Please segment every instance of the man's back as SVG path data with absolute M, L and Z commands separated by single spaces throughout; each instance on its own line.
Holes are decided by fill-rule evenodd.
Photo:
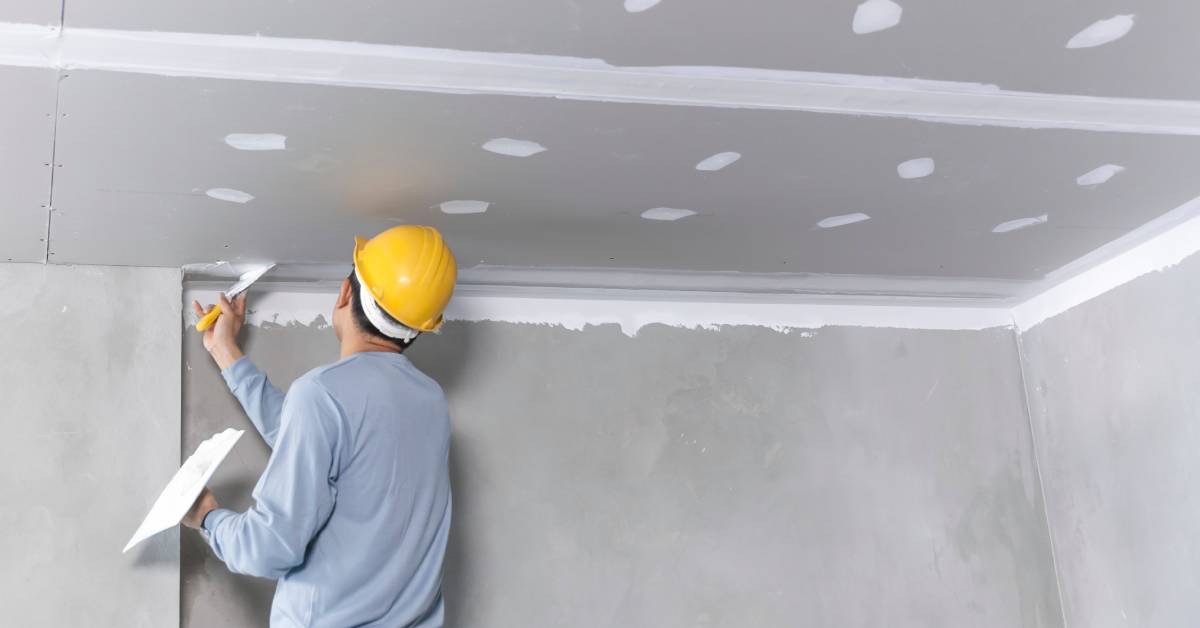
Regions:
M 441 590 L 442 564 L 450 526 L 451 500 L 448 469 L 449 421 L 445 398 L 439 386 L 398 353 L 357 353 L 336 363 L 315 369 L 295 382 L 283 401 L 278 433 L 271 432 L 268 419 L 254 422 L 275 450 L 255 493 L 256 506 L 238 519 L 222 513 L 211 523 L 214 550 L 235 570 L 271 577 L 273 569 L 283 569 L 272 609 L 271 625 L 275 628 L 298 626 L 327 627 L 370 626 L 435 628 L 443 625 Z M 264 375 L 246 361 L 231 366 L 225 377 L 253 420 L 273 394 Z M 328 470 L 327 478 L 309 469 Z

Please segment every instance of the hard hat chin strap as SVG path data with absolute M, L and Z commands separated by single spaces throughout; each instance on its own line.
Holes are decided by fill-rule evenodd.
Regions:
M 420 332 L 392 320 L 380 307 L 368 288 L 367 284 L 359 273 L 356 266 L 355 271 L 360 287 L 359 300 L 369 321 L 382 333 L 387 337 L 405 342 L 409 342 L 417 337 Z

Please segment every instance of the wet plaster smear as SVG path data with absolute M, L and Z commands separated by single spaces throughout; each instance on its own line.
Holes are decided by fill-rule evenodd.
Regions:
M 455 494 L 455 518 L 445 582 L 449 626 L 526 627 L 530 626 L 785 627 L 1061 626 L 1061 615 L 1012 330 L 999 328 L 968 332 L 834 327 L 784 333 L 763 327 L 727 326 L 716 332 L 646 324 L 632 338 L 617 325 L 562 327 L 499 322 L 449 322 L 442 334 L 419 338 L 409 356 L 448 393 L 453 416 L 452 471 Z M 268 582 L 229 574 L 192 534 L 183 535 L 182 626 L 264 626 L 273 589 Z M 261 321 L 247 331 L 247 351 L 280 386 L 338 355 L 333 331 L 315 313 L 310 320 L 279 325 Z M 251 429 L 195 335 L 184 334 L 184 448 L 224 427 Z M 267 448 L 251 433 L 216 475 L 214 489 L 222 500 L 242 509 L 266 461 Z

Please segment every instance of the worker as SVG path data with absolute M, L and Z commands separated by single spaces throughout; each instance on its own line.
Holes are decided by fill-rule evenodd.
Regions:
M 221 508 L 206 488 L 181 523 L 200 531 L 217 557 L 233 572 L 278 580 L 270 616 L 271 628 L 443 627 L 442 571 L 451 518 L 451 493 L 448 466 L 450 424 L 446 399 L 439 385 L 416 368 L 403 354 L 420 333 L 438 330 L 456 279 L 456 260 L 436 229 L 423 226 L 397 226 L 366 241 L 356 238 L 353 272 L 342 283 L 332 310 L 332 326 L 340 342 L 340 360 L 302 375 L 284 394 L 240 350 L 236 339 L 245 317 L 244 294 L 231 302 L 221 295 L 222 316 L 203 336 L 203 344 L 221 370 L 226 383 L 272 451 L 265 470 L 253 491 L 254 505 L 242 514 Z M 194 302 L 197 315 L 206 312 Z

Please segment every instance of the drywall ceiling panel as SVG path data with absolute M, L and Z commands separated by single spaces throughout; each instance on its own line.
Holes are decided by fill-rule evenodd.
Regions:
M 55 114 L 56 72 L 46 69 L 0 67 L 0 122 L 0 218 L 0 261 L 43 261 L 45 254 L 45 235 L 49 201 Z
M 18 23 L 42 25 L 59 25 L 62 11 L 63 0 L 0 0 L 0 22 Z
M 52 261 L 171 266 L 226 258 L 330 262 L 347 260 L 352 235 L 403 222 L 428 222 L 446 230 L 464 266 L 479 264 L 550 267 L 590 267 L 1033 279 L 1200 195 L 1193 168 L 1200 162 L 1200 138 L 958 126 L 904 120 L 792 112 L 599 103 L 507 96 L 457 95 L 75 71 L 63 81 L 56 195 L 51 247 Z M 286 136 L 285 151 L 237 151 L 224 141 L 230 133 L 273 133 Z M 480 147 L 496 137 L 536 142 L 547 150 L 524 158 L 495 154 Z M 925 179 L 901 179 L 898 164 L 923 157 L 935 160 L 935 171 Z M 438 207 L 449 200 L 490 202 L 485 213 L 446 215 Z M 718 172 L 697 171 L 701 160 L 731 150 L 743 157 Z M 1107 164 L 1123 168 L 1106 182 L 1081 187 L 1078 177 Z M 992 233 L 999 223 L 1047 215 L 1048 223 L 1009 233 Z M 697 212 L 676 221 L 646 220 L 641 214 L 657 207 Z M 817 227 L 827 217 L 864 213 L 872 219 L 828 230 Z
M 1180 60 L 1200 59 L 1200 40 L 1193 33 L 1200 20 L 1200 2 L 1092 0 L 980 2 L 948 2 L 941 0 L 872 0 L 866 2 L 859 28 L 886 26 L 897 6 L 900 22 L 887 30 L 855 35 L 854 24 L 860 3 L 854 0 L 838 2 L 691 0 L 519 0 L 441 0 L 437 2 L 404 2 L 300 0 L 178 0 L 147 3 L 141 0 L 68 1 L 68 25 L 98 28 L 239 34 L 326 39 L 472 50 L 562 55 L 599 58 L 617 65 L 687 65 L 747 67 L 923 78 L 996 84 L 1006 89 L 1113 96 L 1200 99 L 1200 85 L 1191 64 Z M 1111 18 L 1079 43 L 1096 43 L 1133 28 L 1120 39 L 1095 47 L 1067 49 L 1068 42 L 1094 23 Z

